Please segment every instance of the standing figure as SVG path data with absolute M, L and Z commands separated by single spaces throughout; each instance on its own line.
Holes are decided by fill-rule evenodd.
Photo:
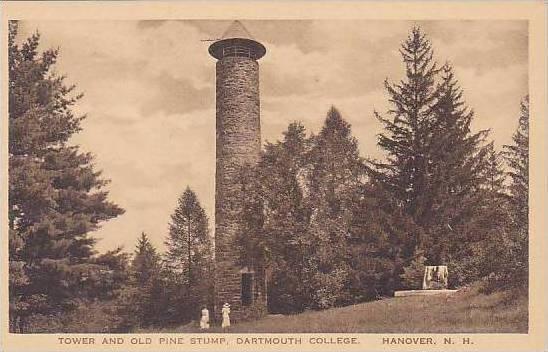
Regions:
M 230 305 L 227 303 L 226 302 L 223 306 L 221 313 L 222 313 L 222 326 L 223 332 L 227 331 L 230 326 L 230 315 L 229 317 L 230 311 Z
M 205 305 L 201 311 L 200 328 L 200 329 L 204 330 L 205 329 L 209 329 L 210 325 L 209 324 L 209 312 L 206 306 Z

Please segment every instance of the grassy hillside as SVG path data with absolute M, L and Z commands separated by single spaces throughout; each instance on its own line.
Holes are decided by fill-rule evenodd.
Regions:
M 294 315 L 272 315 L 257 321 L 246 322 L 232 326 L 230 332 L 244 333 L 251 332 L 268 332 L 273 333 L 296 332 L 306 333 L 323 332 L 370 333 L 388 333 L 392 332 L 407 333 L 470 333 L 501 332 L 526 333 L 528 314 L 527 298 L 514 292 L 499 292 L 487 295 L 478 292 L 477 288 L 461 290 L 450 296 L 409 297 L 393 298 L 322 311 L 307 312 Z M 159 330 L 147 330 L 147 332 L 198 332 L 197 322 L 173 329 Z M 215 327 L 208 332 L 219 332 L 221 328 Z

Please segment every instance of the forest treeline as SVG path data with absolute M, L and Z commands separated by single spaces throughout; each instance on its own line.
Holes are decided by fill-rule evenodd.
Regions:
M 467 105 L 451 64 L 438 65 L 429 40 L 417 26 L 399 48 L 406 74 L 398 82 L 384 81 L 390 110 L 373 114 L 384 129 L 377 141 L 385 156 L 381 161 L 362 157 L 350 125 L 334 106 L 328 112 L 321 130 L 313 135 L 299 121 L 290 124 L 279 141 L 265 144 L 259 164 L 242 170 L 240 179 L 244 204 L 240 212 L 244 224 L 234 245 L 240 247 L 242 265 L 263 265 L 269 268 L 268 307 L 271 313 L 290 313 L 346 305 L 392 295 L 394 290 L 420 288 L 424 265 L 449 265 L 450 287 L 459 288 L 481 279 L 487 292 L 528 286 L 528 97 L 523 97 L 512 144 L 497 151 L 487 131 L 472 131 L 474 113 Z M 40 37 L 36 33 L 21 44 L 16 44 L 17 22 L 9 22 L 9 294 L 10 331 L 17 332 L 126 332 L 141 328 L 180 325 L 197 319 L 202 306 L 211 306 L 214 280 L 213 245 L 206 214 L 195 193 L 189 188 L 183 191 L 173 212 L 165 240 L 166 252 L 160 253 L 143 232 L 132 254 L 118 248 L 100 255 L 94 248 L 96 240 L 89 235 L 103 222 L 123 214 L 123 209 L 108 200 L 107 181 L 94 168 L 92 156 L 69 143 L 85 116 L 75 116 L 72 109 L 81 97 L 54 70 L 58 50 L 38 51 Z
M 524 98 L 513 145 L 505 146 L 502 152 L 496 151 L 487 131 L 471 131 L 473 112 L 466 104 L 460 87 L 450 64 L 440 66 L 436 63 L 430 41 L 419 28 L 414 28 L 400 49 L 406 75 L 398 82 L 384 81 L 390 108 L 384 114 L 375 112 L 375 116 L 384 128 L 377 141 L 387 158 L 382 160 L 362 159 L 350 126 L 335 108 L 330 108 L 320 133 L 308 135 L 299 121 L 290 125 L 279 142 L 267 144 L 260 162 L 253 172 L 245 171 L 243 186 L 249 190 L 249 203 L 242 213 L 248 224 L 240 239 L 244 262 L 266 261 L 263 265 L 272 269 L 268 294 L 270 311 L 287 313 L 343 305 L 392 295 L 394 290 L 421 288 L 424 265 L 447 265 L 449 269 L 449 286 L 459 287 L 481 279 L 487 279 L 487 290 L 526 286 L 528 253 L 528 98 Z

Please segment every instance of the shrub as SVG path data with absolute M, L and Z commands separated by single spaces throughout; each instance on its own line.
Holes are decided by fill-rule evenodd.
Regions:
M 426 262 L 427 258 L 423 255 L 423 251 L 415 251 L 415 256 L 408 266 L 403 268 L 404 272 L 399 276 L 402 280 L 402 284 L 404 288 L 411 289 L 421 289 L 424 276 L 425 267 L 424 263 Z

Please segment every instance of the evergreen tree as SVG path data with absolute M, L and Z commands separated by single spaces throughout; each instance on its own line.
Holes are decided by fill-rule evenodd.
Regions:
M 124 213 L 122 209 L 107 200 L 108 192 L 103 189 L 107 183 L 93 167 L 93 158 L 91 154 L 80 152 L 78 147 L 69 145 L 70 138 L 80 130 L 80 123 L 85 116 L 75 116 L 71 110 L 81 96 L 73 94 L 75 87 L 65 85 L 63 76 L 56 75 L 53 70 L 58 54 L 57 50 L 38 51 L 40 36 L 36 33 L 20 45 L 16 43 L 17 22 L 11 21 L 9 25 L 8 49 L 9 55 L 9 253 L 10 279 L 10 331 L 24 331 L 30 316 L 34 314 L 57 314 L 75 307 L 82 280 L 94 266 L 91 262 L 95 240 L 87 234 L 97 229 L 100 223 Z
M 399 274 L 401 273 L 403 265 L 403 249 L 409 238 L 420 232 L 410 217 L 403 213 L 401 209 L 393 199 L 391 194 L 372 180 L 360 186 L 356 193 L 357 200 L 354 207 L 351 225 L 351 237 L 349 241 L 351 273 L 350 284 L 350 293 L 356 301 L 370 300 L 383 296 L 393 296 L 393 291 L 400 288 Z
M 127 302 L 120 299 L 131 282 L 130 254 L 123 252 L 122 246 L 104 253 L 96 256 L 91 260 L 98 268 L 95 275 L 87 277 L 85 281 L 85 286 L 92 286 L 85 291 L 94 293 L 85 300 L 81 301 L 76 311 L 63 317 L 64 324 L 63 331 L 79 333 L 84 332 L 120 332 L 121 325 L 124 317 L 119 314 L 119 310 L 120 302 Z M 60 330 L 54 330 L 51 332 L 57 332 Z
M 473 255 L 470 261 L 471 265 L 477 267 L 477 277 L 488 277 L 491 288 L 500 287 L 500 282 L 508 279 L 507 270 L 510 252 L 511 233 L 510 224 L 511 211 L 505 183 L 505 175 L 503 167 L 502 153 L 496 151 L 492 142 L 486 146 L 486 166 L 482 175 L 484 181 L 482 187 L 479 191 L 483 197 L 483 205 L 480 211 L 482 216 L 479 224 L 483 232 L 483 237 L 471 245 Z
M 405 287 L 412 289 L 423 289 L 422 284 L 424 276 L 425 270 L 425 264 L 426 259 L 423 254 L 423 250 L 417 250 L 409 266 L 405 267 L 403 272 L 400 276 L 402 280 Z
M 375 116 L 384 126 L 386 133 L 379 134 L 378 145 L 387 152 L 387 162 L 372 161 L 368 162 L 368 171 L 376 186 L 381 188 L 391 196 L 389 201 L 393 202 L 418 225 L 422 225 L 423 217 L 425 210 L 422 197 L 427 194 L 429 141 L 433 120 L 432 108 L 439 94 L 439 89 L 435 81 L 440 70 L 433 58 L 433 51 L 430 42 L 418 27 L 414 27 L 406 41 L 402 45 L 400 51 L 406 70 L 405 78 L 398 83 L 390 83 L 386 79 L 385 86 L 392 106 L 387 113 L 388 117 L 384 117 L 375 111 Z M 415 233 L 410 233 L 403 249 L 406 256 L 411 257 L 414 250 L 417 246 L 422 247 L 422 236 L 420 231 Z
M 153 277 L 158 274 L 160 267 L 160 258 L 156 250 L 144 232 L 143 231 L 138 241 L 132 263 L 132 268 L 137 284 L 142 287 L 150 282 Z
M 494 142 L 491 142 L 485 146 L 485 155 L 486 165 L 483 176 L 485 180 L 484 185 L 484 189 L 489 192 L 494 196 L 502 196 L 506 194 L 505 177 L 503 163 L 503 153 L 495 151 Z
M 179 197 L 177 206 L 171 217 L 168 236 L 165 242 L 167 249 L 164 259 L 171 276 L 175 278 L 177 292 L 173 292 L 178 298 L 178 312 L 180 319 L 191 319 L 199 313 L 199 306 L 207 303 L 212 283 L 211 271 L 212 255 L 212 246 L 208 226 L 208 219 L 194 191 L 187 187 L 183 194 Z
M 451 266 L 453 285 L 463 281 L 478 278 L 477 265 L 470 265 L 476 261 L 472 249 L 472 244 L 484 240 L 486 235 L 493 228 L 485 222 L 489 195 L 483 189 L 495 180 L 486 178 L 491 156 L 496 160 L 492 145 L 484 145 L 488 130 L 472 133 L 470 127 L 474 114 L 463 101 L 462 90 L 454 76 L 451 66 L 446 64 L 441 71 L 438 97 L 433 105 L 430 134 L 427 144 L 429 150 L 427 155 L 428 165 L 425 193 L 420 197 L 423 210 L 419 223 L 428 235 L 428 245 L 423 248 L 431 264 L 443 263 Z
M 313 138 L 313 145 L 308 157 L 310 161 L 309 186 L 310 190 L 308 198 L 313 210 L 308 231 L 311 247 L 309 261 L 315 268 L 315 274 L 309 280 L 308 286 L 313 289 L 312 302 L 315 307 L 324 308 L 349 302 L 350 298 L 347 293 L 347 287 L 350 275 L 348 242 L 351 237 L 351 233 L 353 214 L 356 203 L 356 194 L 363 180 L 364 173 L 363 162 L 359 155 L 357 140 L 352 136 L 350 124 L 344 120 L 338 111 L 333 106 L 329 111 L 323 127 L 319 134 Z
M 299 311 L 309 308 L 324 308 L 349 302 L 349 249 L 347 245 L 351 230 L 356 191 L 363 175 L 363 164 L 358 152 L 357 141 L 352 137 L 350 126 L 335 108 L 331 108 L 327 115 L 324 127 L 318 136 L 306 139 L 304 126 L 297 123 L 290 124 L 282 141 L 267 145 L 255 173 L 249 178 L 252 190 L 244 192 L 249 204 L 244 207 L 243 217 L 246 225 L 239 240 L 244 254 L 258 257 L 271 269 L 269 284 L 269 307 L 271 311 L 285 313 Z
M 85 284 L 92 287 L 86 289 L 90 300 L 108 301 L 116 298 L 121 290 L 127 285 L 130 278 L 129 254 L 124 252 L 122 247 L 117 248 L 95 256 L 91 259 L 91 263 L 96 266 L 96 270 L 87 277 Z
M 68 333 L 97 333 L 120 332 L 120 326 L 123 317 L 119 314 L 120 298 L 130 283 L 129 254 L 122 251 L 120 247 L 92 257 L 89 272 L 82 275 L 80 282 L 80 291 L 76 298 L 78 303 L 76 309 L 52 316 L 46 316 L 34 315 L 29 321 L 28 332 L 35 333 L 57 333 L 61 332 Z
M 504 155 L 510 169 L 508 173 L 510 177 L 510 184 L 509 188 L 510 194 L 510 233 L 506 240 L 507 255 L 503 258 L 507 259 L 503 268 L 504 278 L 498 280 L 498 285 L 509 286 L 513 285 L 527 287 L 528 279 L 528 262 L 529 254 L 528 250 L 529 228 L 529 219 L 528 217 L 529 207 L 529 98 L 527 95 L 521 102 L 518 127 L 513 137 L 513 144 L 504 146 L 505 150 Z
M 138 241 L 131 265 L 131 278 L 120 299 L 120 307 L 117 313 L 122 317 L 122 322 L 118 325 L 124 332 L 136 327 L 145 327 L 161 323 L 165 309 L 165 297 L 162 276 L 161 259 L 155 248 L 149 240 L 147 235 L 143 232 Z
M 241 179 L 243 200 L 242 219 L 244 219 L 244 226 L 237 239 L 242 255 L 242 265 L 263 265 L 270 268 L 270 278 L 268 288 L 268 304 L 270 312 L 287 313 L 305 310 L 307 300 L 303 280 L 306 254 L 309 243 L 306 237 L 306 232 L 310 215 L 310 205 L 306 202 L 307 188 L 307 174 L 309 167 L 305 154 L 309 151 L 309 141 L 304 127 L 299 123 L 291 123 L 283 134 L 283 140 L 275 143 L 267 143 L 258 165 L 252 169 L 244 169 Z
M 472 265 L 475 245 L 485 239 L 485 232 L 491 230 L 486 219 L 487 194 L 482 191 L 487 181 L 484 177 L 488 163 L 485 141 L 488 131 L 473 133 L 470 128 L 474 113 L 463 102 L 462 91 L 454 76 L 451 66 L 447 64 L 439 70 L 433 60 L 431 45 L 418 28 L 414 28 L 400 50 L 406 67 L 406 78 L 399 84 L 386 84 L 392 108 L 388 111 L 389 119 L 378 116 L 388 133 L 379 135 L 379 145 L 387 152 L 387 162 L 370 162 L 368 170 L 376 191 L 382 190 L 390 195 L 386 202 L 391 202 L 413 221 L 412 231 L 402 247 L 403 259 L 409 263 L 421 251 L 427 259 L 427 264 L 437 265 L 444 264 L 450 265 L 452 284 L 457 285 L 478 278 L 477 267 Z
M 513 136 L 513 144 L 504 146 L 505 150 L 505 157 L 510 168 L 509 174 L 511 181 L 509 188 L 513 207 L 515 227 L 524 234 L 528 232 L 528 215 L 529 207 L 528 203 L 529 199 L 528 195 L 529 189 L 529 98 L 527 95 L 520 104 L 520 114 L 518 127 Z

